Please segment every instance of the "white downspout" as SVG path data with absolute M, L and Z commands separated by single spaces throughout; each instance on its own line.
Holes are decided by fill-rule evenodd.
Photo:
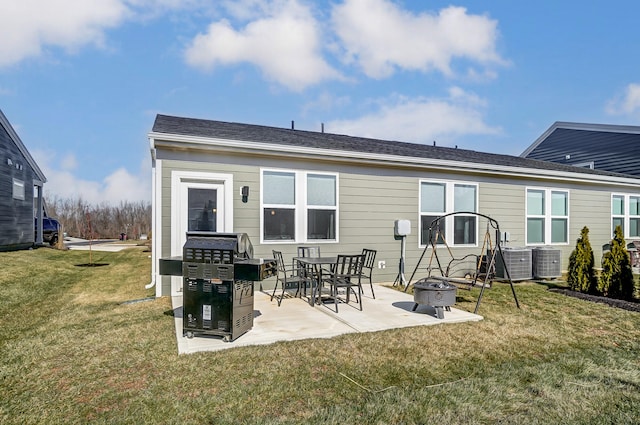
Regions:
M 156 182 L 156 160 L 154 139 L 149 137 L 150 148 L 150 152 L 152 160 L 151 178 L 152 180 L 152 227 L 151 256 L 152 260 L 151 271 L 151 282 L 145 286 L 145 289 L 150 289 L 156 286 L 157 250 L 156 240 L 161 236 L 156 231 L 156 189 L 157 191 Z M 158 291 L 156 287 L 156 296 L 158 295 Z

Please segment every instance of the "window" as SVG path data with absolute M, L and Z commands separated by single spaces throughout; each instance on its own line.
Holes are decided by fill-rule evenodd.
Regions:
M 24 181 L 13 178 L 13 199 L 21 200 L 25 200 L 25 192 Z
M 328 240 L 333 241 L 337 240 L 337 174 L 311 173 L 298 171 L 262 170 L 262 200 L 263 210 L 262 231 L 263 241 L 281 241 L 302 242 Z
M 612 223 L 611 234 L 613 235 L 615 229 L 618 225 L 622 228 L 624 237 L 627 238 L 636 238 L 640 237 L 640 196 L 623 194 L 612 194 Z
M 550 244 L 559 244 L 568 243 L 568 217 L 569 195 L 568 191 L 541 188 L 543 189 L 527 189 L 526 210 L 527 214 L 526 223 L 526 236 L 527 244 L 535 245 Z
M 431 238 L 438 238 L 436 243 L 446 243 L 450 245 L 475 245 L 477 241 L 477 216 L 470 214 L 464 214 L 464 212 L 477 213 L 477 184 L 443 182 L 421 181 L 420 186 L 420 241 L 423 246 L 428 244 Z M 449 217 L 441 221 L 438 229 L 431 229 L 431 232 L 437 232 L 437 235 L 429 232 L 432 221 L 439 217 L 454 212 L 463 213 Z

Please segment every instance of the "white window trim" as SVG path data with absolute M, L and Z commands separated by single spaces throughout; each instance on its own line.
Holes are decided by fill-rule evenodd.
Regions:
M 301 170 L 278 168 L 260 168 L 260 243 L 268 245 L 271 244 L 296 244 L 309 243 L 318 244 L 339 243 L 339 225 L 340 221 L 339 204 L 339 174 L 332 172 Z M 335 233 L 335 239 L 307 239 L 307 215 L 306 213 L 309 208 L 307 204 L 307 176 L 310 175 L 323 175 L 335 177 L 336 187 L 336 204 L 334 208 L 336 212 Z M 264 186 L 264 172 L 277 172 L 294 174 L 295 180 L 295 205 L 283 205 L 267 204 L 263 203 Z M 270 207 L 289 208 L 293 207 L 294 211 L 295 228 L 296 240 L 264 240 L 264 209 Z M 329 207 L 323 208 L 315 207 L 311 209 L 329 209 Z
M 639 238 L 636 236 L 630 236 L 630 221 L 631 217 L 630 210 L 630 197 L 639 197 L 640 199 L 640 194 L 622 193 L 612 193 L 611 196 L 610 206 L 611 210 L 610 229 L 611 237 L 613 237 L 615 230 L 613 226 L 613 218 L 622 218 L 624 225 L 624 236 L 625 240 L 628 239 Z M 616 214 L 613 213 L 613 200 L 615 196 L 623 197 L 624 207 L 622 215 Z M 640 216 L 635 216 L 634 214 L 633 218 L 639 218 Z
M 525 236 L 525 242 L 526 246 L 540 246 L 551 245 L 558 246 L 569 245 L 569 241 L 571 240 L 570 229 L 570 198 L 571 194 L 569 189 L 546 187 L 539 187 L 534 186 L 525 188 L 525 220 L 524 224 Z M 541 191 L 545 191 L 545 211 L 543 215 L 528 215 L 528 193 L 530 190 Z M 528 218 L 544 218 L 545 230 L 544 241 L 541 243 L 528 243 Z M 566 216 L 552 216 L 552 207 L 551 196 L 553 192 L 561 192 L 567 194 L 567 212 Z M 567 221 L 567 240 L 564 242 L 551 242 L 552 238 L 552 218 L 565 218 Z
M 425 179 L 420 179 L 418 183 L 418 244 L 419 248 L 423 248 L 427 245 L 422 243 L 422 216 L 444 215 L 449 214 L 454 212 L 454 189 L 456 185 L 474 186 L 476 190 L 475 209 L 476 214 L 479 210 L 479 201 L 480 195 L 479 188 L 479 184 L 475 182 L 451 180 Z M 422 183 L 445 184 L 445 197 L 446 199 L 445 212 L 441 213 L 424 213 L 421 211 L 422 199 Z M 453 238 L 454 236 L 454 215 L 445 218 L 445 227 L 446 241 L 448 246 L 457 248 L 472 247 L 477 247 L 479 242 L 478 216 L 475 216 L 476 220 L 476 242 L 473 244 L 454 244 Z

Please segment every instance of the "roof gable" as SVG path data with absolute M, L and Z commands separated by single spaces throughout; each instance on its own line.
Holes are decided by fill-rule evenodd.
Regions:
M 34 171 L 39 180 L 44 184 L 47 180 L 45 176 L 17 134 L 2 111 L 0 109 L 0 126 L 2 126 L 23 156 Z
M 571 165 L 579 165 L 594 164 L 596 169 L 632 175 L 640 175 L 640 126 L 607 125 L 599 124 L 586 124 L 566 122 L 556 122 L 520 155 L 523 157 L 532 158 Z

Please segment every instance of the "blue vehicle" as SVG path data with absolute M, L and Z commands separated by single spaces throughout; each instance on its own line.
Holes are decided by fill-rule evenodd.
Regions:
M 48 243 L 52 246 L 58 242 L 60 228 L 61 228 L 59 221 L 53 218 L 47 216 L 46 211 L 43 216 L 43 242 Z M 37 229 L 38 227 L 37 218 L 34 219 L 35 227 L 35 235 L 37 241 Z

